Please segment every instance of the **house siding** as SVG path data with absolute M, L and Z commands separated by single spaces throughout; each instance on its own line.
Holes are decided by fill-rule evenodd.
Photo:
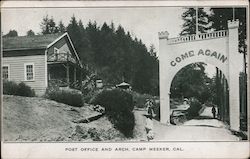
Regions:
M 62 48 L 67 42 L 66 43 L 65 37 L 61 39 L 55 43 L 55 44 L 48 48 L 48 56 L 52 55 L 53 53 L 54 55 L 54 49 L 55 47 L 59 49 L 61 51 L 63 51 L 59 48 Z
M 27 56 L 9 57 L 5 57 L 2 59 L 3 65 L 9 65 L 10 69 L 9 67 L 10 71 L 9 80 L 17 82 L 17 83 L 22 82 L 23 82 L 28 85 L 35 90 L 36 94 L 36 95 L 40 96 L 44 94 L 46 89 L 47 82 L 46 75 L 46 66 L 47 68 L 45 61 L 47 60 L 45 55 L 34 55 L 32 56 Z M 34 77 L 34 81 L 25 81 L 24 63 L 34 63 L 34 73 L 35 73 Z
M 59 50 L 59 52 L 67 52 L 72 55 L 75 60 L 77 61 L 77 59 L 74 53 L 72 52 L 74 52 L 69 42 L 66 37 L 64 37 L 58 41 L 47 49 L 48 51 L 48 57 L 54 54 L 54 48 L 60 49 Z

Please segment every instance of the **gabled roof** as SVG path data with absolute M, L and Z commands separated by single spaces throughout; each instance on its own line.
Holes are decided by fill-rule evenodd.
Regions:
M 80 66 L 80 67 L 84 67 L 82 65 L 79 57 L 67 32 L 63 33 L 51 34 L 41 35 L 27 36 L 9 37 L 3 37 L 3 51 L 21 50 L 40 49 L 46 49 L 52 46 L 61 39 L 66 36 L 67 37 L 75 55 L 77 59 Z
M 16 50 L 33 49 L 46 49 L 49 44 L 50 44 L 61 36 L 63 35 L 63 33 L 59 33 L 57 34 L 51 34 L 41 35 L 27 36 L 9 37 L 3 37 L 3 50 L 5 51 L 12 50 Z

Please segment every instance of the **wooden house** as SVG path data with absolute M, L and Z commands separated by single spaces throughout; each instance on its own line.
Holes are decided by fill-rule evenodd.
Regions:
M 3 38 L 2 70 L 2 78 L 5 80 L 15 81 L 16 83 L 23 82 L 28 85 L 35 90 L 36 94 L 40 95 L 44 94 L 47 87 L 51 84 L 55 84 L 60 86 L 69 87 L 73 87 L 81 84 L 81 76 L 82 65 L 78 55 L 70 38 L 67 32 L 62 34 L 55 34 L 39 35 L 29 36 L 7 37 Z

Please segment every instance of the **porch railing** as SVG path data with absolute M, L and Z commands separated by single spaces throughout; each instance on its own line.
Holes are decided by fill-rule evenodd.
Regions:
M 76 62 L 75 58 L 70 54 L 68 53 L 55 53 L 49 56 L 48 57 L 48 62 L 67 62 L 69 61 L 73 63 L 77 63 Z

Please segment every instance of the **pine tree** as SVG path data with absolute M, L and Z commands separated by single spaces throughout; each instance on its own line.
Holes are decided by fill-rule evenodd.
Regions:
M 18 36 L 18 32 L 15 30 L 10 30 L 7 34 L 2 37 L 14 37 Z
M 208 91 L 208 87 L 206 87 L 206 83 L 208 78 L 205 72 L 205 64 L 203 63 L 193 63 L 189 65 L 188 65 L 180 70 L 173 79 L 171 87 L 171 97 L 175 98 L 178 97 L 195 97 L 201 101 L 203 102 L 207 100 L 205 94 L 210 91 Z M 183 26 L 183 30 L 181 31 L 180 35 L 191 35 L 196 33 L 196 8 L 188 8 L 182 15 L 184 22 L 182 26 Z M 198 29 L 199 33 L 204 33 L 208 31 L 209 29 L 209 22 L 208 15 L 204 10 L 203 8 L 198 8 Z
M 40 25 L 40 26 L 42 30 L 42 32 L 41 30 L 42 34 L 49 34 L 58 33 L 58 29 L 55 22 L 54 21 L 53 17 L 49 18 L 48 19 L 48 15 L 46 15 L 43 19 Z
M 196 32 L 196 8 L 189 8 L 182 14 L 182 18 L 184 21 L 182 28 L 183 28 L 180 34 L 181 35 L 188 35 L 195 34 Z M 205 33 L 209 28 L 209 18 L 208 20 L 209 15 L 205 12 L 203 8 L 198 8 L 198 31 L 201 33 Z
M 228 20 L 233 20 L 233 8 L 211 8 L 212 14 L 210 17 L 210 21 L 212 21 L 211 29 L 212 28 L 214 28 L 216 30 L 227 30 L 228 28 Z M 246 8 L 235 8 L 234 13 L 235 11 L 235 19 L 238 19 L 239 21 L 239 52 L 242 53 L 243 53 L 243 49 L 246 45 Z
M 59 21 L 58 27 L 56 28 L 58 28 L 58 32 L 63 33 L 66 31 L 66 27 L 64 25 L 62 21 Z
M 32 30 L 28 30 L 30 31 L 27 31 L 27 36 L 34 36 L 35 34 Z

